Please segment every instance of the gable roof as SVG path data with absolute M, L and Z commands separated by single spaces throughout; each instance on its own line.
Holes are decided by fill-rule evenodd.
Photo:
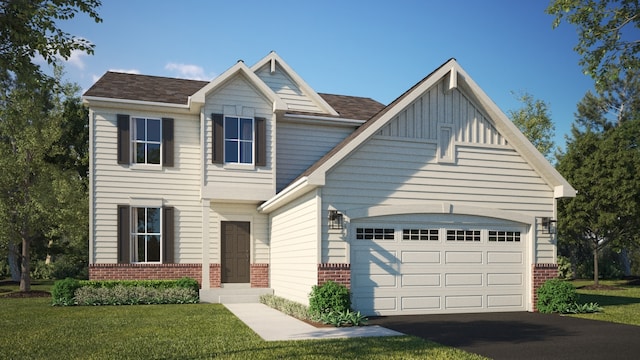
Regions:
M 188 106 L 192 96 L 213 82 L 135 74 L 108 71 L 82 95 L 87 99 L 98 98 L 171 104 Z M 367 120 L 384 108 L 384 105 L 370 98 L 330 94 L 318 94 L 325 102 L 337 112 L 336 118 Z M 318 115 L 307 112 L 288 112 L 301 114 Z
M 465 91 L 489 116 L 493 121 L 496 128 L 522 157 L 554 190 L 554 197 L 572 197 L 576 196 L 576 191 L 543 156 L 460 66 L 455 59 L 451 58 L 413 86 L 357 129 L 305 171 L 300 176 L 273 198 L 258 207 L 260 211 L 268 212 L 274 210 L 297 196 L 319 186 L 324 186 L 326 173 L 350 154 L 426 91 L 443 79 L 448 77 L 448 89 L 459 87 Z

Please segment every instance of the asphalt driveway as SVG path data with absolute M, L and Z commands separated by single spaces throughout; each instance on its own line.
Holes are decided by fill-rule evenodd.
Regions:
M 395 316 L 371 318 L 369 324 L 381 326 L 436 342 L 495 359 L 640 359 L 640 326 L 625 325 L 599 321 L 581 319 L 553 314 L 546 314 L 522 312 L 510 313 L 423 315 Z

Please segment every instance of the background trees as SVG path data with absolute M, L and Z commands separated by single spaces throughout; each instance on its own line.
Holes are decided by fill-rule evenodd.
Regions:
M 46 74 L 33 60 L 39 56 L 55 68 L 59 59 L 68 59 L 73 51 L 93 52 L 94 45 L 87 40 L 75 37 L 59 29 L 59 20 L 72 19 L 77 13 L 85 13 L 97 22 L 101 21 L 95 9 L 100 6 L 100 0 L 0 0 L 0 170 L 0 248 L 7 251 L 14 279 L 18 271 L 21 291 L 30 291 L 31 255 L 50 254 L 57 249 L 64 248 L 63 254 L 82 252 L 86 244 L 87 210 L 87 174 L 88 130 L 86 126 L 87 118 L 76 95 L 78 88 L 63 83 L 61 71 L 56 71 L 53 77 Z

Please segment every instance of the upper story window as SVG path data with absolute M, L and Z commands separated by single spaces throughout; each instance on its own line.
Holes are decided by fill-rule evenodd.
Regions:
M 117 117 L 117 162 L 120 164 L 141 164 L 169 166 L 174 166 L 174 120 L 171 118 L 161 118 L 132 117 L 120 113 Z
M 212 163 L 217 164 L 231 164 L 252 165 L 259 167 L 267 165 L 267 123 L 266 118 L 262 117 L 226 116 L 222 114 L 213 113 L 211 116 L 212 122 L 212 134 L 211 155 Z
M 161 162 L 162 128 L 160 119 L 142 118 L 133 118 L 134 125 L 133 128 L 135 133 L 133 137 L 134 147 L 133 162 L 139 164 L 160 164 Z
M 224 163 L 253 164 L 254 144 L 254 118 L 231 117 L 227 116 L 224 119 Z

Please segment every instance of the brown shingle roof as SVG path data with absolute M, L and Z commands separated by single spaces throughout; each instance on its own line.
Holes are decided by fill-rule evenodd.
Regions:
M 182 104 L 186 105 L 188 97 L 192 95 L 206 85 L 208 82 L 202 81 L 172 78 L 143 75 L 112 72 L 108 72 L 103 76 L 83 95 L 85 96 L 144 101 L 178 104 Z
M 178 104 L 186 105 L 189 97 L 208 84 L 210 82 L 202 81 L 114 72 L 106 72 L 90 89 L 85 92 L 84 96 L 93 97 L 99 97 L 128 100 L 145 101 Z M 329 94 L 318 94 L 339 113 L 341 118 L 367 120 L 385 107 L 383 104 L 369 98 Z

